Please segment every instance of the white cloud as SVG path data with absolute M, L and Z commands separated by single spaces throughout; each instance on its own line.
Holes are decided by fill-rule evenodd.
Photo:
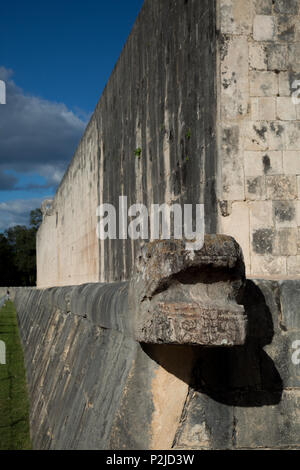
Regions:
M 35 198 L 27 200 L 14 200 L 0 203 L 0 232 L 6 229 L 16 225 L 28 225 L 29 221 L 29 215 L 30 211 L 37 208 L 41 206 L 42 201 L 44 198 Z
M 14 189 L 16 181 L 13 177 L 9 178 L 4 174 L 5 170 L 13 170 L 19 173 L 36 173 L 46 178 L 46 186 L 55 185 L 59 182 L 69 162 L 84 131 L 87 121 L 67 108 L 64 104 L 52 102 L 33 96 L 25 94 L 23 90 L 18 87 L 11 78 L 12 71 L 0 66 L 0 78 L 6 82 L 7 95 L 6 100 L 7 104 L 1 106 L 0 113 L 0 189 Z

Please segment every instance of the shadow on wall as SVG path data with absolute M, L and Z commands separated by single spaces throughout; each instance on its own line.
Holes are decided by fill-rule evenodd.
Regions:
M 216 401 L 230 406 L 253 407 L 278 404 L 281 399 L 283 387 L 282 380 L 272 360 L 262 348 L 273 341 L 274 331 L 272 316 L 261 291 L 253 282 L 248 280 L 246 286 L 242 302 L 248 317 L 248 332 L 246 344 L 242 346 L 230 348 L 204 348 L 200 346 L 193 347 L 158 345 L 143 345 L 144 350 L 148 356 L 169 372 L 184 381 L 195 391 L 205 394 Z M 181 361 L 175 360 L 181 355 Z

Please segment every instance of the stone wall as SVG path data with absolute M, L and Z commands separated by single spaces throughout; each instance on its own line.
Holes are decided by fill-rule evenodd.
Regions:
M 215 2 L 210 0 L 146 0 L 125 46 L 88 125 L 72 161 L 57 191 L 52 209 L 45 218 L 37 237 L 38 286 L 42 287 L 100 281 L 115 281 L 129 279 L 132 265 L 135 261 L 138 243 L 131 240 L 114 240 L 98 241 L 96 235 L 96 207 L 102 203 L 111 203 L 118 209 L 119 196 L 128 196 L 128 207 L 136 203 L 143 203 L 148 207 L 153 203 L 206 203 L 206 231 L 215 234 L 217 216 L 215 191 L 216 163 L 215 124 L 216 116 L 216 96 L 215 75 L 216 53 Z
M 218 193 L 220 210 L 219 219 L 219 231 L 234 236 L 244 249 L 248 275 L 278 278 L 296 277 L 300 276 L 300 252 L 299 237 L 300 215 L 300 106 L 292 103 L 293 81 L 300 79 L 300 4 L 299 0 L 219 0 L 218 5 L 219 30 L 218 91 L 219 114 L 218 133 L 219 164 Z
M 15 296 L 17 291 L 22 291 L 28 289 L 33 289 L 35 288 L 19 287 L 0 287 L 0 298 L 2 297 L 6 297 L 7 293 L 8 290 L 9 292 L 9 296 L 10 300 L 14 301 Z
M 300 224 L 300 108 L 291 99 L 293 81 L 300 78 L 300 0 L 146 0 L 132 31 L 61 184 L 39 230 L 37 238 L 38 287 L 69 286 L 42 290 L 18 289 L 14 293 L 25 355 L 31 403 L 31 424 L 34 447 L 45 449 L 185 449 L 300 448 L 300 368 L 295 342 L 300 340 L 299 305 L 300 280 L 274 280 L 300 276 L 299 228 Z M 139 344 L 131 337 L 127 301 L 127 288 L 139 244 L 130 240 L 98 240 L 96 236 L 96 207 L 102 203 L 112 203 L 118 208 L 119 195 L 128 196 L 128 206 L 134 203 L 205 203 L 207 233 L 226 233 L 235 237 L 243 248 L 248 276 L 274 279 L 248 282 L 243 302 L 250 323 L 246 345 L 230 349 Z M 98 281 L 115 283 L 99 285 Z
M 146 0 L 126 44 L 96 108 L 55 197 L 53 207 L 44 220 L 37 237 L 38 259 L 38 287 L 102 281 L 116 281 L 129 279 L 139 243 L 129 240 L 98 240 L 96 234 L 96 207 L 102 203 L 112 203 L 118 211 L 119 195 L 128 196 L 128 204 L 143 203 L 148 207 L 153 203 L 205 203 L 206 233 L 223 233 L 234 236 L 243 248 L 248 275 L 275 278 L 295 278 L 300 276 L 299 228 L 300 224 L 300 106 L 292 102 L 293 82 L 300 79 L 300 0 L 204 0 Z
M 242 302 L 248 317 L 248 337 L 245 345 L 231 348 L 208 348 L 193 346 L 143 345 L 135 342 L 128 332 L 127 283 L 99 284 L 41 290 L 17 289 L 15 301 L 24 352 L 31 407 L 30 411 L 31 433 L 35 449 L 214 449 L 300 449 L 300 363 L 300 347 L 294 343 L 300 340 L 299 304 L 300 300 L 300 281 L 264 281 L 248 281 Z
M 4 287 L 0 287 L 0 298 L 4 297 L 5 295 L 6 297 L 7 291 L 8 288 Z

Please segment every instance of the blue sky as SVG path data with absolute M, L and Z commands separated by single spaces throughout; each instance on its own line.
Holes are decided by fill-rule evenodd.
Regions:
M 85 128 L 87 121 L 99 98 L 124 45 L 144 0 L 76 1 L 77 0 L 23 1 L 1 2 L 0 17 L 0 79 L 5 81 L 7 89 L 7 105 L 0 105 L 0 231 L 15 224 L 26 224 L 30 210 L 38 206 L 42 199 L 53 195 L 58 184 Z

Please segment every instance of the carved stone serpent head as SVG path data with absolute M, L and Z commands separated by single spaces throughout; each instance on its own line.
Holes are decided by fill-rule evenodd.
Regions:
M 243 306 L 239 304 L 245 282 L 245 270 L 242 249 L 232 237 L 221 235 L 206 235 L 204 245 L 200 251 L 186 251 L 184 241 L 172 240 L 155 241 L 147 244 L 141 249 L 129 287 L 129 304 L 134 320 L 135 336 L 138 341 L 155 344 L 171 344 L 217 346 L 228 346 L 243 345 L 246 338 L 247 320 Z

